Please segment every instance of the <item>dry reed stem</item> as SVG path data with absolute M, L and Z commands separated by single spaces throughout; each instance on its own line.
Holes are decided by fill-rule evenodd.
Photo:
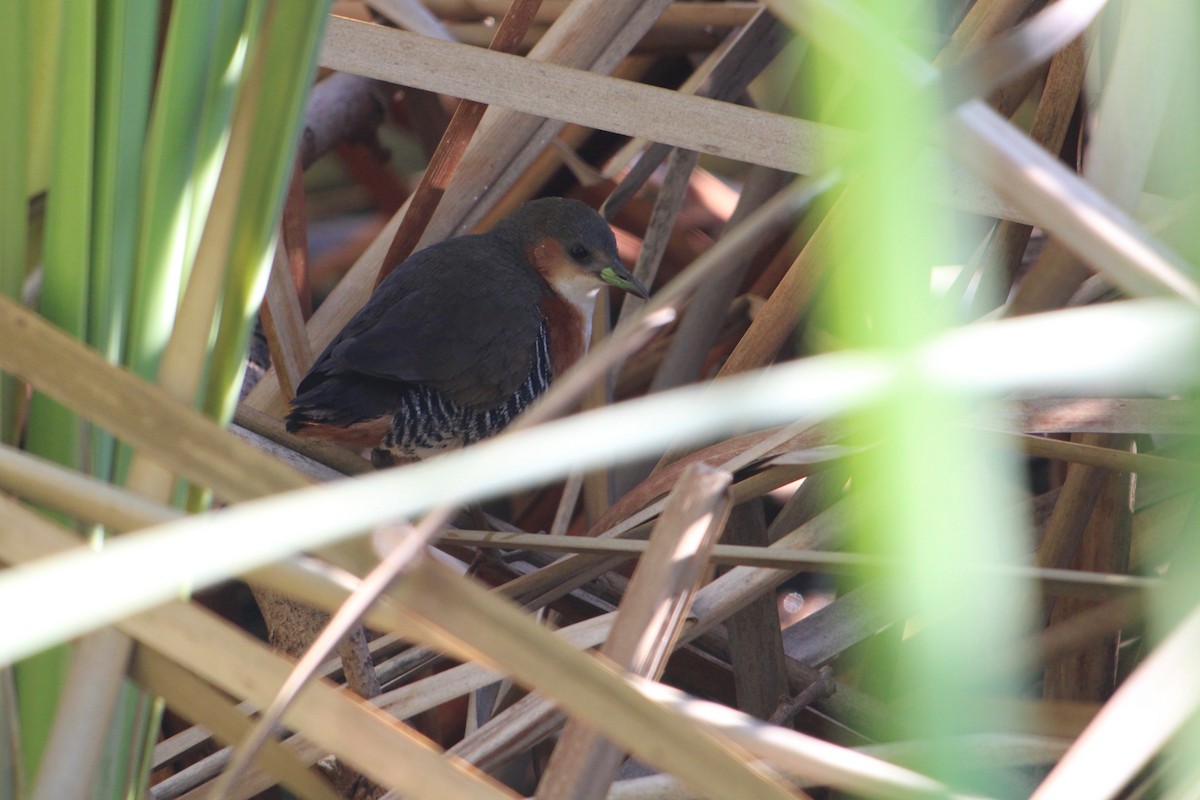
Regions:
M 1082 571 L 1112 573 L 1123 573 L 1129 570 L 1132 510 L 1130 506 L 1136 485 L 1132 475 L 1125 473 L 1108 473 L 1083 535 L 1080 551 L 1074 566 Z M 1051 698 L 1104 702 L 1112 692 L 1117 674 L 1118 637 L 1114 635 L 1107 641 L 1095 642 L 1047 666 L 1044 679 L 1044 694 Z M 1076 598 L 1060 598 L 1055 601 L 1049 624 L 1072 618 L 1094 607 L 1094 602 Z M 1129 444 L 1129 437 L 1118 437 L 1114 444 Z
M 261 313 L 261 318 L 270 354 L 270 361 L 284 397 L 289 401 L 295 396 L 296 388 L 312 364 L 314 356 L 310 348 L 304 325 L 304 313 L 298 296 L 295 282 L 289 266 L 289 257 L 282 236 L 276 247 Z
M 730 475 L 697 464 L 688 470 L 672 493 L 623 596 L 611 630 L 599 652 L 619 668 L 639 676 L 658 679 L 674 646 L 684 619 L 705 570 L 712 549 L 730 513 Z M 567 724 L 538 787 L 537 798 L 552 800 L 569 797 L 578 800 L 601 800 L 615 776 L 623 753 L 586 724 L 573 720 Z
M 464 232 L 477 223 L 520 176 L 539 153 L 562 128 L 562 120 L 533 118 L 508 110 L 497 110 L 487 116 L 471 149 L 464 158 L 463 179 L 452 185 L 444 211 L 434 222 L 434 229 L 427 232 L 426 243 Z M 581 0 L 570 5 L 551 27 L 522 63 L 545 62 L 603 74 L 610 74 L 670 4 L 663 0 L 636 2 L 630 0 Z
M 1029 133 L 1030 137 L 1052 153 L 1061 151 L 1083 82 L 1086 55 L 1083 40 L 1079 39 L 1056 54 L 1051 61 L 1045 83 Z M 1000 293 L 1006 296 L 1019 267 L 1032 230 L 1030 226 L 1003 220 L 997 223 L 997 228 L 982 259 L 985 270 L 994 270 Z
M 795 547 L 785 548 L 717 544 L 711 557 L 715 564 L 789 571 L 838 572 L 886 570 L 890 562 L 873 556 Z M 476 547 L 610 556 L 605 562 L 609 568 L 640 555 L 647 545 L 644 541 L 624 539 L 598 539 L 586 537 L 480 531 L 448 530 L 443 537 L 446 542 L 469 544 Z M 989 574 L 1012 575 L 1039 582 L 1046 593 L 1083 597 L 1103 598 L 1144 593 L 1158 585 L 1157 579 L 1113 573 L 1100 573 L 1074 570 L 977 565 L 971 568 Z M 515 593 L 518 579 L 503 588 L 506 593 Z M 539 605 L 547 602 L 544 595 L 528 602 Z M 521 589 L 527 591 L 529 583 L 522 583 Z M 589 574 L 582 584 L 596 576 Z
M 566 717 L 565 713 L 539 694 L 528 694 L 493 716 L 449 750 L 448 754 L 461 758 L 492 774 L 546 740 L 550 736 L 561 729 Z M 530 753 L 531 759 L 538 756 Z
M 789 697 L 786 663 L 775 592 L 769 591 L 761 594 L 744 608 L 729 617 L 725 624 L 729 642 L 730 659 L 733 670 L 736 707 L 759 719 L 768 719 Z M 731 545 L 768 546 L 769 542 L 763 502 L 760 498 L 738 505 L 732 513 L 722 540 Z
M 1149 475 L 1190 484 L 1200 481 L 1200 468 L 1193 462 L 1150 454 L 1136 453 L 1112 445 L 1119 444 L 1122 440 L 1091 432 L 1087 438 L 1077 437 L 1069 441 L 1013 433 L 1005 436 L 1018 445 L 1029 455 L 1061 460 L 1115 471 Z
M 652 392 L 682 385 L 698 379 L 703 358 L 711 348 L 718 334 L 720 322 L 750 266 L 755 253 L 748 248 L 741 253 L 734 255 L 734 264 L 722 275 L 699 289 L 683 316 L 667 353 L 651 385 Z M 734 213 L 727 224 L 732 229 L 783 187 L 784 174 L 767 168 L 752 167 L 748 173 Z M 762 238 L 767 239 L 772 232 L 766 231 Z
M 321 63 L 344 70 L 514 109 L 524 114 L 559 119 L 555 131 L 566 121 L 629 135 L 641 135 L 659 142 L 788 171 L 816 172 L 859 140 L 857 135 L 804 120 L 638 84 L 533 60 L 427 39 L 412 34 L 348 20 L 332 20 Z M 957 171 L 951 171 L 952 188 L 938 199 L 967 211 L 1022 221 L 1032 221 L 1017 205 L 997 201 L 997 197 Z M 463 230 L 430 229 L 422 245 Z
M 675 149 L 668 158 L 665 176 L 656 198 L 653 210 L 633 274 L 653 291 L 659 268 L 669 240 L 684 204 L 692 173 L 698 162 L 699 154 L 694 151 Z M 618 319 L 618 325 L 624 323 L 645 305 L 645 301 L 635 297 L 628 297 L 623 300 Z
M 885 594 L 879 582 L 869 582 L 840 596 L 828 605 L 789 627 L 783 633 L 783 646 L 788 656 L 811 666 L 822 666 L 851 647 L 898 621 L 897 610 L 887 604 Z
M 681 95 L 691 95 L 726 101 L 735 100 L 753 79 L 758 76 L 783 48 L 788 38 L 785 28 L 766 11 L 760 11 L 753 19 L 733 33 L 708 55 L 677 91 Z M 609 218 L 623 207 L 668 155 L 671 147 L 663 143 L 635 136 L 619 152 L 608 160 L 603 172 L 606 177 L 614 177 L 636 160 L 626 175 L 605 201 L 602 212 Z
M 1015 767 L 1040 766 L 1054 763 L 1066 750 L 1067 744 L 1059 737 L 1004 733 L 1000 734 L 978 734 L 939 740 L 936 744 L 925 741 L 905 741 L 851 748 L 855 751 L 898 765 L 927 763 L 931 750 L 945 748 L 953 751 L 955 762 L 981 766 L 1002 764 Z M 692 800 L 693 796 L 681 783 L 669 776 L 654 775 L 648 777 L 629 779 L 617 782 L 608 796 L 609 800 Z M 797 788 L 817 788 L 822 785 L 818 780 L 793 777 Z

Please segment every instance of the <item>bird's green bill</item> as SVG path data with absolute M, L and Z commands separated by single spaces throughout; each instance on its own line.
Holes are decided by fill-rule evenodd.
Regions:
M 600 278 L 606 282 L 645 300 L 649 297 L 649 293 L 645 286 L 622 264 L 618 260 L 601 270 Z

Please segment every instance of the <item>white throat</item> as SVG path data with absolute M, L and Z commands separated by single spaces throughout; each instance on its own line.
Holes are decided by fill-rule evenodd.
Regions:
M 591 339 L 595 301 L 601 287 L 593 276 L 582 274 L 556 283 L 555 289 L 560 296 L 566 300 L 580 312 L 582 320 L 582 331 L 584 344 L 586 349 Z

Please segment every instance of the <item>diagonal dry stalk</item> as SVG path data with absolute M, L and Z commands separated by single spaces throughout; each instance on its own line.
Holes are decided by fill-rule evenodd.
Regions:
M 639 676 L 659 679 L 707 565 L 708 557 L 729 513 L 728 474 L 696 465 L 683 475 L 675 492 L 671 495 L 650 538 L 650 543 L 627 588 L 610 632 L 599 652 L 620 668 Z M 538 788 L 538 798 L 603 798 L 616 773 L 624 754 L 585 724 L 574 722 L 567 724 Z

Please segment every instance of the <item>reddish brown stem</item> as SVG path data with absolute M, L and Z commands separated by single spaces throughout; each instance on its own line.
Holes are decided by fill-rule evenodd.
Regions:
M 409 208 L 381 265 L 376 286 L 397 266 L 411 254 L 438 205 L 487 106 L 479 102 L 463 100 L 459 104 L 411 200 Z M 490 45 L 491 50 L 511 53 L 521 44 L 543 0 L 515 0 L 502 20 Z
M 303 166 L 298 158 L 289 186 L 282 217 L 281 236 L 287 255 L 289 268 L 294 282 L 303 318 L 307 320 L 312 315 L 312 302 L 311 287 L 307 266 L 307 227 L 303 178 Z

